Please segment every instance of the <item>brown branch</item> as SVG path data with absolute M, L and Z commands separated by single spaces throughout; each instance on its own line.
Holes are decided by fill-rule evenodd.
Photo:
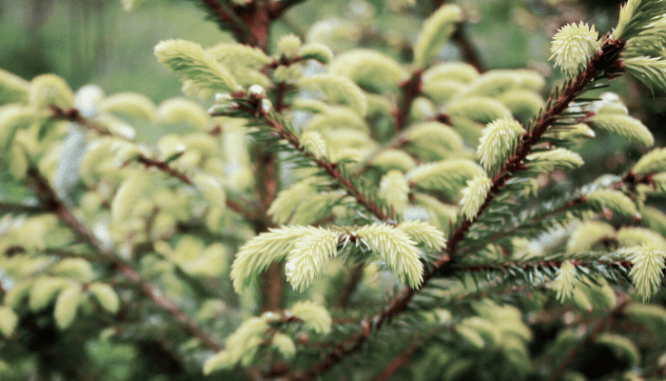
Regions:
M 514 173 L 527 169 L 523 162 L 527 156 L 552 124 L 556 121 L 558 116 L 564 112 L 572 101 L 585 91 L 586 86 L 595 81 L 603 73 L 612 76 L 619 75 L 621 70 L 619 58 L 619 54 L 626 44 L 621 41 L 607 39 L 601 49 L 591 60 L 586 70 L 580 73 L 577 77 L 566 84 L 563 92 L 554 99 L 549 100 L 548 107 L 525 132 L 517 150 L 505 164 L 499 173 L 494 177 L 491 188 L 486 197 L 485 201 L 479 209 L 475 218 L 471 220 L 466 219 L 463 223 L 459 225 L 448 241 L 447 250 L 452 256 L 455 251 L 457 243 L 461 241 L 467 231 L 478 219 Z
M 40 199 L 43 203 L 45 210 L 54 213 L 63 222 L 67 225 L 91 247 L 110 262 L 127 279 L 141 290 L 153 303 L 167 312 L 182 326 L 184 331 L 198 338 L 205 347 L 217 351 L 223 350 L 223 345 L 211 333 L 207 332 L 193 319 L 179 308 L 177 304 L 169 298 L 167 293 L 143 279 L 141 275 L 132 265 L 118 257 L 115 253 L 105 247 L 84 225 L 79 222 L 65 205 L 57 196 L 48 183 L 35 168 L 29 168 L 28 175 L 35 183 Z
M 461 51 L 464 60 L 476 68 L 478 72 L 482 73 L 487 70 L 484 65 L 475 46 L 471 43 L 467 37 L 465 23 L 460 23 L 458 27 L 451 37 L 453 41 L 457 44 Z
M 51 118 L 57 119 L 64 120 L 76 123 L 83 127 L 93 130 L 99 134 L 105 136 L 115 136 L 106 129 L 89 121 L 80 115 L 79 109 L 73 107 L 68 109 L 63 109 L 55 105 L 51 105 L 50 108 L 53 114 Z
M 399 370 L 403 367 L 409 364 L 412 356 L 418 349 L 422 344 L 421 340 L 413 343 L 405 350 L 390 360 L 387 365 L 380 374 L 378 374 L 372 381 L 387 381 Z
M 404 129 L 409 120 L 409 115 L 413 101 L 422 93 L 422 70 L 415 70 L 410 78 L 404 81 L 399 85 L 402 91 L 400 105 L 393 111 L 394 121 L 394 131 L 398 132 Z
M 578 343 L 575 347 L 571 348 L 566 357 L 554 372 L 548 379 L 548 381 L 555 381 L 563 374 L 567 367 L 576 357 L 579 352 L 587 345 L 593 342 L 606 325 L 610 323 L 616 318 L 622 314 L 624 309 L 629 304 L 629 300 L 628 298 L 620 303 L 603 317 L 598 322 L 586 335 L 584 339 Z
M 592 83 L 603 73 L 612 76 L 619 75 L 621 68 L 619 64 L 619 54 L 624 47 L 625 42 L 608 39 L 603 45 L 600 51 L 592 59 L 586 70 L 581 73 L 565 87 L 564 92 L 557 97 L 526 132 L 515 154 L 509 159 L 500 172 L 494 179 L 492 187 L 475 218 L 471 221 L 467 220 L 457 228 L 448 241 L 447 249 L 425 274 L 421 289 L 452 260 L 457 244 L 464 236 L 467 231 L 489 205 L 493 198 L 506 183 L 513 173 L 525 169 L 523 161 L 530 151 L 556 119 L 568 106 L 571 102 L 583 92 L 588 84 Z M 364 333 L 352 337 L 353 346 L 349 347 L 345 341 L 340 343 L 333 352 L 329 353 L 323 360 L 315 364 L 309 369 L 294 376 L 292 380 L 304 380 L 311 379 L 329 369 L 335 364 L 341 361 L 345 356 L 354 352 L 366 341 L 369 335 Z M 387 321 L 404 310 L 418 290 L 405 287 L 397 296 L 393 298 L 388 307 L 380 314 L 375 316 L 370 320 L 364 320 L 364 324 L 369 326 L 371 320 L 375 323 L 373 329 L 380 329 Z
M 75 122 L 81 126 L 94 131 L 103 136 L 114 136 L 110 132 L 86 119 L 80 115 L 79 110 L 75 108 L 63 109 L 51 104 L 50 107 L 53 113 L 53 118 Z M 251 201 L 245 199 L 240 195 L 234 192 L 226 191 L 227 197 L 225 202 L 226 206 L 248 220 L 253 221 L 260 219 L 259 212 L 255 209 L 251 210 L 246 207 L 252 205 Z M 166 162 L 149 158 L 142 155 L 135 160 L 149 167 L 153 167 L 172 177 L 173 177 L 188 185 L 194 185 L 192 179 L 186 174 L 171 167 Z M 210 131 L 214 134 L 221 132 L 221 127 L 218 126 Z M 3 209 L 1 202 L 0 209 Z
M 226 0 L 219 1 L 217 0 L 203 0 L 204 5 L 208 7 L 216 16 L 220 25 L 221 29 L 226 29 L 227 25 L 239 41 L 244 42 L 242 41 L 248 42 L 257 38 L 252 36 L 251 30 L 232 8 L 227 4 Z
M 296 5 L 305 1 L 306 0 L 282 0 L 282 1 L 270 3 L 268 6 L 269 7 L 268 11 L 270 16 L 272 20 L 279 17 L 286 11 L 291 7 Z
M 243 93 L 238 93 L 233 95 L 243 104 L 239 104 L 231 108 L 232 112 L 243 111 L 250 115 L 254 115 L 255 118 L 274 130 L 275 134 L 286 141 L 294 149 L 310 159 L 316 165 L 339 183 L 347 192 L 351 196 L 355 198 L 357 202 L 377 217 L 380 221 L 388 222 L 389 216 L 383 211 L 381 207 L 361 192 L 351 179 L 343 174 L 337 163 L 331 162 L 322 157 L 317 157 L 313 154 L 306 151 L 296 135 L 290 131 L 279 121 L 272 115 L 261 108 L 261 100 L 251 95 L 247 95 Z M 223 111 L 219 113 L 212 113 L 211 116 L 225 116 L 227 111 Z

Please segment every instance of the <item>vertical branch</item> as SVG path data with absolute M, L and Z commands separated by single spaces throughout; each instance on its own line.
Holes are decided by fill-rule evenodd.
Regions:
M 408 122 L 411 106 L 415 98 L 419 96 L 422 92 L 422 70 L 415 70 L 410 78 L 401 83 L 400 87 L 402 91 L 401 98 L 399 105 L 393 112 L 394 120 L 394 130 L 396 133 L 404 129 L 404 128 Z
M 467 36 L 465 23 L 460 23 L 458 27 L 454 33 L 451 38 L 458 46 L 461 51 L 464 60 L 473 66 L 481 73 L 486 71 L 485 65 L 484 65 L 476 48 L 469 40 Z

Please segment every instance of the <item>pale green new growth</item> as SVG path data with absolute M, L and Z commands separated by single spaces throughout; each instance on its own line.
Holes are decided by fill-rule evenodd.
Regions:
M 477 155 L 490 176 L 494 176 L 502 168 L 504 164 L 517 148 L 520 141 L 521 135 L 525 132 L 520 123 L 510 118 L 504 118 L 496 120 L 488 125 L 483 131 L 477 150 Z
M 308 227 L 306 234 L 294 240 L 292 247 L 287 257 L 285 268 L 287 279 L 291 284 L 293 288 L 302 291 L 321 273 L 329 258 L 333 257 L 337 254 L 336 247 L 338 243 L 338 234 L 323 228 Z
M 461 328 L 463 327 L 468 328 L 476 332 L 480 335 L 487 346 L 494 348 L 502 342 L 502 333 L 493 322 L 478 316 L 472 316 L 474 317 L 467 318 L 460 322 L 457 328 Z
M 492 185 L 492 181 L 486 176 L 477 176 L 467 182 L 467 187 L 462 190 L 463 197 L 460 201 L 461 211 L 467 220 L 473 220 L 476 216 L 480 208 L 483 204 Z
M 318 75 L 303 77 L 296 82 L 298 87 L 304 89 L 311 89 L 322 92 L 331 102 L 341 102 L 347 104 L 361 116 L 365 116 L 367 112 L 367 101 L 363 92 L 356 84 L 349 79 L 340 75 L 328 74 L 320 74 Z
M 561 67 L 564 74 L 568 77 L 572 77 L 576 75 L 585 68 L 592 57 L 596 52 L 600 50 L 600 40 L 593 24 L 592 28 L 580 21 L 580 25 L 576 25 L 575 23 L 566 25 L 560 28 L 554 37 L 550 50 L 552 54 L 549 60 L 555 60 L 555 67 Z
M 226 194 L 220 182 L 216 177 L 207 174 L 197 173 L 192 178 L 192 182 L 199 191 L 203 198 L 210 203 L 210 205 L 220 208 L 225 208 Z
M 470 160 L 462 159 L 451 159 L 442 161 L 429 163 L 417 167 L 405 175 L 407 180 L 413 183 L 418 187 L 427 190 L 433 190 L 444 191 L 452 197 L 456 195 L 465 186 L 466 181 L 478 176 L 486 175 L 484 169 L 476 163 Z
M 309 43 L 301 46 L 299 50 L 299 55 L 303 61 L 304 60 L 313 59 L 323 64 L 327 64 L 333 59 L 333 54 L 328 46 L 322 44 L 314 43 Z
M 545 172 L 549 172 L 554 168 L 560 168 L 575 169 L 585 164 L 582 158 L 579 154 L 564 148 L 556 148 L 550 150 L 532 153 L 525 158 L 528 160 L 530 166 L 536 168 L 540 171 Z
M 95 278 L 95 274 L 89 261 L 81 258 L 66 258 L 61 260 L 50 270 L 54 275 L 59 275 L 85 283 L 89 282 Z
M 615 114 L 606 114 L 598 114 L 593 117 L 591 122 L 595 128 L 609 131 L 625 137 L 631 142 L 646 147 L 651 147 L 654 143 L 654 137 L 646 126 L 637 119 L 627 115 Z
M 455 329 L 456 333 L 467 343 L 473 347 L 479 350 L 485 348 L 486 343 L 482 336 L 474 329 L 470 327 L 463 325 L 458 325 Z
M 626 4 L 622 6 L 619 17 L 617 26 L 613 33 L 613 38 L 626 41 L 637 37 L 655 27 L 655 25 L 664 15 L 664 5 L 662 0 L 629 0 Z
M 78 285 L 71 285 L 60 292 L 56 300 L 54 312 L 54 318 L 56 323 L 59 328 L 64 329 L 68 328 L 73 322 L 76 315 L 83 296 L 81 286 L 77 284 Z
M 0 306 L 0 332 L 5 338 L 9 338 L 13 333 L 19 320 L 16 314 L 10 307 L 6 306 Z
M 118 93 L 107 97 L 99 103 L 100 110 L 107 112 L 128 115 L 132 117 L 152 122 L 156 119 L 157 108 L 153 101 L 144 95 L 130 92 L 123 93 Z
M 402 215 L 404 212 L 408 202 L 409 185 L 403 173 L 398 170 L 391 170 L 381 178 L 379 187 L 378 196 L 385 200 L 387 203 L 397 215 Z
M 267 213 L 272 216 L 273 221 L 279 224 L 283 224 L 287 222 L 298 205 L 313 194 L 315 190 L 311 185 L 314 181 L 310 178 L 299 182 L 292 185 L 288 188 L 280 191 L 268 210 Z
M 623 193 L 619 191 L 607 189 L 598 189 L 584 196 L 586 201 L 595 205 L 601 208 L 607 208 L 626 217 L 633 218 L 640 218 L 640 214 L 639 214 L 635 204 L 630 198 Z
M 273 337 L 271 346 L 276 349 L 285 359 L 292 359 L 296 352 L 296 348 L 294 343 L 292 339 L 288 336 L 282 333 L 277 332 Z
M 473 66 L 467 63 L 459 62 L 447 62 L 439 64 L 433 66 L 424 71 L 422 77 L 424 84 L 443 81 L 452 81 L 460 83 L 467 84 L 477 79 L 480 75 L 477 69 Z
M 48 108 L 51 104 L 62 108 L 68 108 L 73 106 L 73 93 L 64 80 L 59 76 L 52 74 L 44 74 L 34 77 L 31 82 L 29 98 L 31 106 L 38 108 Z
M 261 343 L 262 335 L 269 329 L 269 325 L 264 318 L 256 317 L 252 317 L 245 320 L 237 330 L 226 339 L 226 349 L 219 352 L 205 361 L 203 368 L 204 375 L 208 375 L 215 371 L 225 369 L 233 368 L 236 364 L 240 363 L 245 366 L 249 365 L 252 361 Z
M 297 56 L 301 46 L 301 42 L 300 38 L 292 33 L 280 37 L 277 42 L 277 54 L 280 56 L 291 59 Z
M 29 97 L 30 83 L 22 78 L 4 70 L 0 69 L 0 105 L 4 104 L 15 103 L 13 102 L 27 103 Z
M 455 30 L 456 24 L 462 21 L 463 17 L 461 9 L 455 5 L 448 4 L 441 7 L 423 22 L 423 26 L 419 35 L 418 40 L 414 48 L 414 63 L 419 68 L 424 68 L 428 66 L 433 58 L 448 40 Z
M 449 115 L 465 117 L 483 123 L 489 123 L 501 119 L 511 119 L 512 115 L 511 111 L 503 104 L 498 100 L 484 96 L 470 96 L 468 97 L 462 97 L 450 103 L 446 111 Z
M 43 310 L 49 305 L 60 291 L 63 288 L 72 283 L 66 279 L 59 277 L 39 277 L 33 284 L 30 290 L 29 305 L 31 311 L 36 312 Z
M 372 249 L 378 252 L 383 261 L 385 261 L 389 268 L 398 275 L 399 279 L 413 288 L 417 288 L 421 285 L 423 278 L 423 265 L 420 260 L 420 254 L 416 244 L 406 232 L 398 228 L 394 228 L 388 225 L 369 224 L 362 227 L 355 232 L 356 235 L 368 243 Z
M 259 69 L 271 62 L 271 58 L 258 48 L 236 43 L 221 43 L 207 49 L 205 51 L 219 62 L 230 70 L 234 71 L 239 68 L 248 68 Z
M 620 245 L 625 247 L 629 247 L 643 245 L 648 245 L 656 247 L 666 248 L 666 239 L 658 233 L 646 228 L 638 227 L 622 227 L 617 233 L 616 238 Z
M 535 116 L 544 107 L 545 103 L 539 94 L 535 91 L 524 89 L 513 89 L 506 92 L 496 98 L 502 103 L 511 110 L 512 114 L 519 115 Z
M 167 40 L 161 42 L 155 46 L 155 53 L 159 62 L 165 65 L 168 69 L 176 74 L 183 81 L 188 80 L 200 88 L 223 92 L 233 92 L 238 89 L 238 85 L 235 79 L 230 72 L 216 61 L 214 56 L 205 52 L 199 44 L 193 42 L 182 40 Z
M 625 69 L 654 92 L 654 88 L 666 89 L 666 61 L 661 56 L 655 57 L 639 56 L 641 57 L 633 57 L 624 59 Z
M 642 156 L 637 163 L 633 166 L 633 173 L 636 175 L 647 175 L 655 173 L 662 172 L 666 171 L 666 148 L 657 148 Z
M 114 315 L 118 310 L 120 305 L 119 297 L 110 285 L 103 283 L 96 283 L 89 284 L 88 290 L 97 300 L 104 310 Z
M 331 317 L 326 308 L 312 301 L 307 300 L 296 302 L 288 311 L 295 317 L 303 321 L 308 328 L 321 335 L 326 335 L 330 333 L 332 321 Z
M 443 233 L 434 226 L 424 221 L 404 221 L 398 224 L 397 228 L 402 230 L 406 233 L 413 239 L 419 243 L 425 244 L 430 249 L 435 250 L 446 249 L 446 239 Z
M 343 53 L 336 57 L 330 66 L 329 71 L 335 74 L 341 75 L 350 79 L 359 85 L 367 89 L 372 89 L 382 93 L 388 91 L 396 90 L 399 83 L 404 80 L 407 74 L 400 64 L 390 57 L 386 55 L 373 50 L 363 49 L 355 49 Z
M 445 159 L 454 155 L 462 150 L 464 146 L 462 138 L 456 131 L 449 126 L 438 122 L 422 122 L 408 129 L 405 134 L 410 146 L 414 145 L 414 153 L 419 157 L 426 159 L 440 160 Z
M 599 221 L 586 221 L 578 226 L 571 235 L 567 243 L 567 253 L 569 254 L 580 253 L 592 250 L 593 246 L 603 239 L 614 238 L 615 236 L 615 229 L 610 224 Z
M 303 147 L 305 151 L 312 154 L 315 158 L 320 159 L 327 157 L 327 150 L 326 143 L 319 132 L 307 130 L 300 137 L 301 147 Z
M 0 154 L 4 154 L 7 150 L 12 142 L 16 133 L 21 129 L 27 128 L 35 119 L 33 110 L 26 106 L 15 104 L 0 106 Z
M 273 262 L 283 259 L 293 247 L 295 240 L 310 233 L 317 228 L 297 226 L 295 227 L 284 227 L 277 229 L 269 229 L 269 231 L 261 234 L 247 241 L 239 250 L 232 265 L 230 276 L 232 280 L 235 291 L 239 293 L 250 284 L 255 275 L 263 271 Z
M 576 274 L 576 269 L 569 260 L 567 260 L 561 264 L 556 277 L 551 284 L 551 286 L 557 293 L 557 298 L 562 302 L 567 299 L 571 296 L 578 281 Z
M 416 161 L 408 154 L 403 151 L 394 149 L 389 149 L 383 151 L 375 156 L 370 162 L 374 166 L 379 168 L 387 172 L 392 169 L 396 169 L 404 172 L 408 172 L 416 167 Z
M 663 261 L 666 257 L 666 253 L 663 246 L 659 247 L 647 244 L 626 249 L 626 252 L 632 255 L 628 258 L 634 264 L 629 274 L 632 278 L 638 294 L 645 301 L 656 292 L 660 285 L 663 277 L 663 271 L 666 266 Z
M 148 191 L 154 187 L 151 172 L 147 172 L 139 170 L 135 173 L 124 180 L 118 189 L 111 203 L 111 215 L 114 221 L 124 221 L 131 215 L 138 201 L 145 196 Z

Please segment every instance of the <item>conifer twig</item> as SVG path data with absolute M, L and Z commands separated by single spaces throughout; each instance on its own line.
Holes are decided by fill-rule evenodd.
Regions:
M 409 364 L 411 357 L 420 347 L 423 343 L 421 339 L 413 343 L 406 349 L 402 352 L 390 360 L 385 367 L 382 372 L 372 379 L 372 381 L 387 381 L 399 370 L 403 367 Z
M 52 105 L 53 118 L 71 121 L 76 123 L 81 126 L 92 130 L 103 136 L 113 136 L 132 142 L 131 140 L 118 136 L 112 134 L 108 131 L 101 127 L 96 125 L 80 115 L 79 110 L 75 108 L 65 109 L 59 108 L 58 106 Z M 245 206 L 253 205 L 251 201 L 243 199 L 243 197 L 234 192 L 227 192 L 227 197 L 225 201 L 226 206 L 240 215 L 251 221 L 257 221 L 260 217 L 256 210 L 248 210 Z M 194 185 L 193 181 L 188 175 L 173 168 L 166 162 L 146 157 L 142 155 L 135 160 L 149 167 L 153 167 L 170 176 L 177 179 L 186 184 L 190 185 Z M 2 206 L 0 203 L 0 210 Z
M 422 92 L 422 71 L 417 69 L 412 74 L 410 78 L 399 84 L 402 91 L 401 99 L 397 108 L 393 111 L 394 121 L 394 131 L 398 132 L 403 130 L 408 122 L 411 108 L 413 102 Z
M 571 102 L 583 92 L 588 85 L 604 72 L 610 70 L 614 76 L 621 69 L 617 63 L 620 51 L 624 48 L 625 42 L 607 39 L 599 51 L 591 60 L 587 68 L 574 79 L 566 84 L 563 93 L 549 103 L 549 107 L 541 113 L 525 134 L 516 152 L 505 164 L 497 176 L 493 179 L 492 186 L 486 197 L 475 218 L 471 220 L 465 220 L 452 234 L 447 244 L 447 248 L 440 257 L 424 275 L 421 289 L 452 260 L 457 244 L 475 222 L 506 183 L 514 172 L 525 169 L 523 161 L 546 131 Z M 324 372 L 350 354 L 358 350 L 370 335 L 370 329 L 364 329 L 360 333 L 349 339 L 353 342 L 352 346 L 346 345 L 346 341 L 341 342 L 325 359 L 313 365 L 310 369 L 295 376 L 294 380 L 303 380 L 310 379 Z M 391 301 L 385 311 L 369 320 L 364 320 L 362 327 L 370 326 L 370 321 L 374 322 L 373 329 L 379 329 L 394 316 L 403 311 L 416 293 L 416 289 L 405 287 Z
M 28 173 L 29 177 L 33 179 L 36 184 L 37 191 L 46 211 L 52 212 L 64 223 L 68 226 L 89 245 L 102 256 L 108 259 L 119 272 L 129 281 L 140 288 L 143 293 L 156 305 L 167 312 L 182 325 L 185 331 L 199 339 L 203 345 L 212 350 L 219 351 L 223 349 L 223 345 L 211 333 L 207 332 L 192 318 L 180 309 L 176 303 L 167 296 L 168 294 L 152 284 L 144 280 L 140 273 L 130 264 L 105 247 L 84 225 L 79 222 L 65 205 L 58 197 L 48 183 L 35 168 L 29 168 Z
M 226 0 L 219 1 L 217 0 L 203 0 L 204 5 L 208 7 L 215 15 L 217 17 L 221 27 L 224 28 L 227 24 L 239 41 L 252 40 L 252 33 L 250 29 L 246 24 L 226 2 Z
M 389 216 L 383 211 L 379 205 L 361 192 L 350 178 L 344 175 L 341 171 L 338 164 L 327 160 L 324 158 L 318 158 L 313 154 L 306 151 L 296 135 L 291 132 L 277 119 L 268 113 L 262 113 L 256 117 L 266 125 L 272 128 L 281 138 L 286 140 L 293 148 L 311 160 L 316 165 L 343 186 L 349 195 L 356 199 L 357 202 L 373 214 L 380 220 L 386 222 L 389 220 Z M 236 106 L 251 115 L 255 114 L 256 110 L 242 105 Z M 212 114 L 214 117 L 218 114 Z
M 524 134 L 517 150 L 507 161 L 499 172 L 493 179 L 491 188 L 487 194 L 484 202 L 473 219 L 467 219 L 459 225 L 448 241 L 447 250 L 450 255 L 454 255 L 457 243 L 462 240 L 465 234 L 481 215 L 515 172 L 523 170 L 527 168 L 523 163 L 527 156 L 552 124 L 556 121 L 557 117 L 565 111 L 570 103 L 585 91 L 586 86 L 596 80 L 598 76 L 607 71 L 612 72 L 605 74 L 617 75 L 621 68 L 619 64 L 619 54 L 626 44 L 622 41 L 607 39 L 601 48 L 591 60 L 586 69 L 579 74 L 572 80 L 565 83 L 563 92 L 555 99 L 551 99 L 546 110 L 541 113 L 529 127 Z

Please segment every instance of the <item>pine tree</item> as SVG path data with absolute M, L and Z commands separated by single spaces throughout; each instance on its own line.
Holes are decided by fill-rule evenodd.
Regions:
M 666 148 L 653 148 L 655 126 L 631 116 L 619 96 L 605 89 L 619 77 L 632 76 L 655 93 L 666 91 L 666 0 L 630 0 L 622 6 L 616 27 L 604 34 L 584 22 L 565 24 L 553 38 L 550 59 L 565 77 L 548 92 L 544 76 L 529 69 L 485 70 L 473 54 L 464 62 L 443 62 L 438 54 L 452 38 L 461 39 L 465 13 L 457 4 L 442 4 L 424 19 L 408 61 L 358 46 L 332 49 L 330 41 L 350 31 L 349 20 L 317 21 L 303 38 L 291 33 L 270 38 L 271 25 L 302 0 L 193 0 L 238 41 L 208 47 L 180 39 L 162 41 L 153 49 L 156 59 L 183 82 L 183 94 L 157 104 L 140 93 L 107 94 L 95 84 L 73 91 L 61 77 L 50 73 L 27 80 L 0 69 L 0 166 L 6 186 L 24 190 L 23 200 L 0 200 L 0 377 L 9 380 L 313 380 L 520 380 L 655 379 L 666 376 L 666 294 L 661 286 L 666 265 L 666 215 L 661 208 L 666 191 Z M 643 155 L 628 164 L 621 175 L 596 173 L 590 183 L 559 185 L 554 177 L 588 166 L 576 147 L 607 135 L 619 135 Z M 187 126 L 189 133 L 162 136 L 154 147 L 138 141 L 132 122 Z M 414 1 L 393 1 L 398 10 L 418 6 Z M 128 12 L 144 0 L 122 0 Z

